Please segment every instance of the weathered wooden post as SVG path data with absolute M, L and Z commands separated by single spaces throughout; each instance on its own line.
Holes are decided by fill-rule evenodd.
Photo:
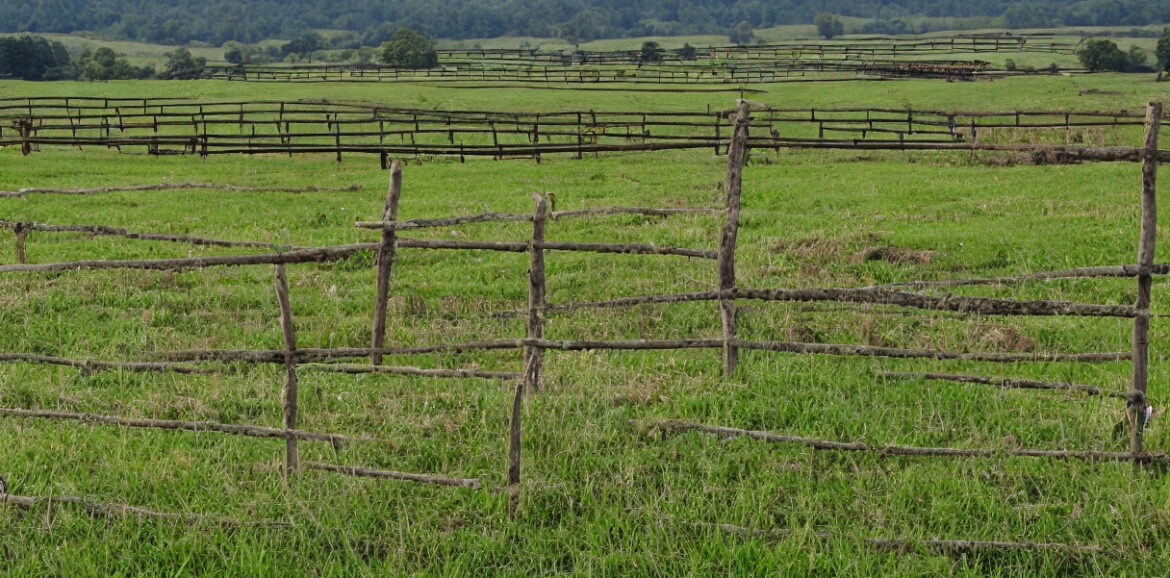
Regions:
M 17 262 L 20 264 L 26 264 L 26 258 L 25 243 L 28 230 L 24 223 L 17 223 L 14 227 L 13 232 L 14 230 L 16 245 L 16 252 Z
M 719 156 L 720 152 L 721 125 L 722 113 L 717 112 L 715 117 L 714 136 L 714 154 Z
M 545 334 L 544 327 L 544 318 L 546 303 L 546 287 L 544 249 L 540 245 L 544 243 L 547 220 L 551 211 L 549 200 L 539 195 L 534 195 L 535 205 L 533 224 L 533 234 L 531 242 L 531 260 L 529 272 L 529 305 L 526 331 L 528 339 L 543 339 Z M 524 347 L 524 375 L 525 389 L 532 392 L 540 391 L 540 376 L 543 359 L 543 348 L 529 345 Z
M 285 364 L 287 377 L 281 396 L 283 411 L 283 426 L 287 433 L 297 428 L 298 414 L 298 381 L 294 356 L 296 349 L 295 335 L 286 272 L 283 264 L 276 264 L 275 269 L 274 284 L 281 314 L 280 323 L 285 345 Z M 299 459 L 298 440 L 290 434 L 286 436 L 286 475 L 290 475 L 299 469 Z
M 388 303 L 388 294 L 392 267 L 396 252 L 396 229 L 392 225 L 383 227 L 377 262 L 376 300 L 372 331 L 372 348 L 378 350 L 384 346 Z M 390 181 L 381 218 L 382 222 L 396 224 L 402 184 L 402 163 L 394 159 L 390 168 Z M 383 355 L 377 350 L 371 353 L 372 365 L 381 365 Z
M 741 101 L 735 119 L 731 144 L 728 153 L 727 172 L 725 184 L 725 201 L 727 210 L 719 247 L 718 260 L 719 284 L 720 296 L 719 300 L 723 330 L 723 358 L 725 375 L 729 377 L 734 374 L 738 359 L 738 351 L 734 344 L 737 324 L 734 292 L 736 287 L 735 254 L 740 215 L 742 172 L 746 157 L 749 119 L 749 107 L 746 101 Z
M 509 502 L 509 513 L 514 516 L 518 510 L 520 493 L 521 460 L 522 430 L 521 426 L 525 380 L 519 380 L 516 385 L 510 412 L 508 465 L 506 485 Z
M 1156 229 L 1156 185 L 1158 136 L 1162 114 L 1162 103 L 1150 102 L 1147 109 L 1142 171 L 1141 218 L 1138 258 L 1138 285 L 1132 342 L 1133 350 L 1133 388 L 1127 408 L 1131 424 L 1131 451 L 1136 454 L 1142 452 L 1148 372 L 1150 309 L 1153 265 L 1155 253 Z
M 509 497 L 509 513 L 514 516 L 518 510 L 520 493 L 523 397 L 526 391 L 539 391 L 540 375 L 543 358 L 543 348 L 527 344 L 524 348 L 524 367 L 522 377 L 516 386 L 511 409 L 509 433 L 509 459 L 506 485 Z M 546 294 L 544 250 L 540 245 L 544 242 L 547 220 L 550 213 L 550 206 L 548 200 L 539 195 L 535 195 L 533 235 L 531 243 L 531 262 L 529 272 L 529 307 L 526 331 L 527 339 L 544 339 L 543 311 L 546 304 Z

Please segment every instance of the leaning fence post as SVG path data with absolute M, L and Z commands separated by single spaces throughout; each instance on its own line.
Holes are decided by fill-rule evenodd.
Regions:
M 275 269 L 274 284 L 281 314 L 280 323 L 285 345 L 285 363 L 287 378 L 281 396 L 283 411 L 283 427 L 288 432 L 297 428 L 298 412 L 298 380 L 294 357 L 296 349 L 295 337 L 286 272 L 283 264 L 276 264 Z M 298 440 L 290 434 L 286 438 L 286 475 L 290 475 L 299 469 Z
M 377 261 L 376 300 L 372 331 L 372 348 L 378 350 L 383 347 L 385 338 L 389 286 L 392 267 L 396 252 L 396 229 L 384 226 Z M 395 159 L 390 166 L 390 182 L 381 218 L 384 223 L 396 223 L 402 183 L 402 164 Z M 374 350 L 371 354 L 372 365 L 380 365 L 382 361 L 382 353 Z
M 509 446 L 507 480 L 506 485 L 509 502 L 509 513 L 515 516 L 519 505 L 520 489 L 522 432 L 521 425 L 525 382 L 522 380 L 517 382 L 511 408 L 509 428 Z
M 727 210 L 718 253 L 719 286 L 720 294 L 719 300 L 723 330 L 723 358 L 725 375 L 729 377 L 735 373 L 738 359 L 738 351 L 734 344 L 737 324 L 734 292 L 736 287 L 735 254 L 740 216 L 740 207 L 742 172 L 745 160 L 748 134 L 749 106 L 745 101 L 741 101 L 735 119 L 731 144 L 728 153 L 727 172 L 725 186 L 725 199 Z
M 521 464 L 523 398 L 526 391 L 538 391 L 544 349 L 534 345 L 524 345 L 524 367 L 522 379 L 517 383 L 512 403 L 510 416 L 508 466 L 506 487 L 509 501 L 509 513 L 514 516 L 519 508 Z M 534 195 L 535 203 L 533 237 L 531 243 L 531 262 L 529 272 L 529 306 L 526 333 L 528 339 L 544 339 L 543 315 L 546 294 L 544 250 L 540 245 L 544 242 L 545 232 L 550 206 L 548 200 L 539 195 Z
M 531 243 L 531 262 L 529 272 L 529 307 L 527 319 L 526 333 L 528 339 L 544 339 L 544 312 L 546 305 L 546 287 L 544 250 L 540 245 L 544 243 L 547 220 L 551 210 L 549 200 L 539 195 L 534 195 L 535 205 L 533 224 L 533 235 Z M 527 344 L 524 349 L 524 386 L 527 391 L 535 392 L 540 390 L 540 376 L 543 358 L 543 348 Z
M 1158 136 L 1162 114 L 1162 103 L 1150 102 L 1147 109 L 1142 171 L 1141 218 L 1138 258 L 1138 285 L 1132 343 L 1133 349 L 1133 388 L 1127 408 L 1131 424 L 1131 451 L 1136 454 L 1142 452 L 1148 373 L 1150 306 L 1156 235 L 1156 179 L 1158 156 Z

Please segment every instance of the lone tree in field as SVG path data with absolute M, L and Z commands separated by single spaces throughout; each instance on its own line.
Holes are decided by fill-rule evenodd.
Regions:
M 817 29 L 818 34 L 827 39 L 831 39 L 844 33 L 844 27 L 842 23 L 836 16 L 826 13 L 821 13 L 815 16 L 813 22 Z
M 416 31 L 405 28 L 399 28 L 394 34 L 391 40 L 382 44 L 380 51 L 380 58 L 384 63 L 399 68 L 420 69 L 433 68 L 438 65 L 438 57 L 432 41 Z
M 657 42 L 647 41 L 642 44 L 640 55 L 640 61 L 644 63 L 656 63 L 661 61 L 662 50 Z
M 1112 40 L 1098 38 L 1089 40 L 1082 45 L 1077 51 L 1078 60 L 1090 71 L 1114 71 L 1118 72 L 1139 71 L 1145 64 L 1145 53 L 1138 48 L 1132 49 L 1130 53 L 1123 52 Z
M 161 78 L 168 79 L 194 79 L 199 77 L 206 65 L 206 58 L 202 57 L 194 57 L 188 49 L 184 48 L 179 48 L 174 51 L 166 53 L 167 61 L 164 69 L 160 75 Z

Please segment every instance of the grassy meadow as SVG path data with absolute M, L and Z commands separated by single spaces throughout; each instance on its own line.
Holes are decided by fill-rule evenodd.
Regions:
M 1155 468 L 1135 473 L 1131 465 L 1007 457 L 963 460 L 840 453 L 693 433 L 667 435 L 636 423 L 670 418 L 843 441 L 947 447 L 1125 450 L 1114 429 L 1123 409 L 1120 399 L 881 377 L 884 371 L 936 371 L 1075 382 L 1126 391 L 1130 364 L 986 363 L 742 352 L 739 374 L 723 378 L 719 351 L 548 352 L 543 391 L 524 402 L 524 476 L 518 513 L 510 518 L 504 486 L 511 382 L 301 372 L 301 428 L 379 439 L 340 446 L 302 441 L 302 459 L 482 479 L 483 490 L 457 489 L 305 471 L 285 479 L 280 440 L 0 417 L 0 472 L 14 495 L 79 495 L 95 501 L 279 525 L 198 524 L 93 516 L 66 504 L 0 511 L 0 574 L 11 576 L 375 576 L 396 575 L 799 576 L 1170 575 L 1170 480 Z M 860 286 L 906 280 L 976 277 L 1136 261 L 1141 176 L 1138 164 L 1025 165 L 1000 163 L 991 155 L 912 152 L 755 151 L 746 170 L 738 259 L 739 286 L 754 288 Z M 86 150 L 0 151 L 0 190 L 193 182 L 359 190 L 300 193 L 184 190 L 0 197 L 0 220 L 80 224 L 306 246 L 377 240 L 377 234 L 351 225 L 380 215 L 387 179 L 376 158 L 355 156 L 155 157 L 95 148 Z M 270 265 L 185 271 L 76 271 L 46 274 L 0 274 L 0 351 L 130 361 L 158 351 L 199 348 L 264 349 L 283 346 Z M 608 206 L 717 207 L 727 161 L 704 150 L 501 161 L 431 158 L 406 160 L 400 219 L 533 210 L 532 193 L 555 192 L 558 210 Z M 1129 350 L 1132 321 L 1108 318 L 963 316 L 876 306 L 741 302 L 740 332 L 744 338 L 969 351 L 1072 352 Z M 228 366 L 213 375 L 153 374 L 0 364 L 0 406 L 280 426 L 282 366 Z M 684 93 L 566 87 L 473 89 L 428 85 L 187 82 L 33 83 L 0 81 L 0 95 L 354 100 L 424 108 L 517 110 L 731 108 L 736 91 Z M 500 314 L 526 306 L 526 254 L 400 249 L 392 277 L 388 342 L 405 346 L 523 336 L 524 319 Z M 1170 87 L 1147 76 L 1101 74 L 954 83 L 930 80 L 763 85 L 749 98 L 772 106 L 885 106 L 959 110 L 1140 109 L 1151 99 L 1170 100 Z M 341 261 L 288 267 L 298 343 L 303 347 L 366 346 L 374 297 L 373 254 Z M 676 257 L 549 253 L 549 301 L 556 303 L 711 289 L 717 285 L 715 262 Z M 717 338 L 721 328 L 716 304 L 696 303 L 550 314 L 550 339 Z M 714 249 L 719 243 L 720 215 L 691 214 L 667 217 L 620 216 L 550 222 L 549 240 L 636 242 Z M 230 254 L 239 250 L 34 231 L 26 239 L 29 263 Z M 1135 281 L 1103 279 L 960 288 L 954 294 L 1133 304 Z M 919 545 L 930 539 L 1010 540 L 1096 546 L 1100 551 L 1002 551 L 949 555 Z M 518 351 L 388 357 L 388 364 L 518 371 Z M 525 240 L 531 225 L 511 223 L 424 230 L 403 235 L 449 239 Z M 1157 316 L 1151 334 L 1150 394 L 1159 410 L 1165 405 L 1170 335 Z M 1170 426 L 1157 418 L 1146 433 L 1148 450 L 1170 451 Z M 0 264 L 16 263 L 13 234 L 0 229 Z M 1155 279 L 1153 311 L 1169 314 L 1165 279 Z M 873 549 L 866 539 L 908 539 L 901 552 Z M 1159 205 L 1164 249 L 1170 204 Z

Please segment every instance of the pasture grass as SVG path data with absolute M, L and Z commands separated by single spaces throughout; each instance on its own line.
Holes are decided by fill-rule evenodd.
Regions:
M 724 379 L 717 351 L 548 353 L 543 392 L 526 399 L 523 484 L 518 516 L 508 517 L 504 478 L 511 383 L 301 372 L 301 425 L 307 430 L 370 435 L 385 441 L 332 447 L 301 442 L 303 459 L 482 478 L 484 490 L 449 489 L 307 471 L 283 478 L 280 441 L 0 418 L 0 471 L 17 495 L 73 494 L 167 511 L 290 523 L 283 528 L 95 518 L 63 505 L 0 512 L 0 566 L 7 575 L 670 575 L 1162 575 L 1169 572 L 1170 483 L 1157 469 L 1136 472 L 1126 464 L 1009 458 L 946 460 L 835 453 L 690 433 L 670 435 L 634 423 L 668 418 L 874 444 L 1001 448 L 1125 449 L 1112 430 L 1121 413 L 1118 399 L 881 378 L 881 371 L 931 370 L 1073 381 L 1126 390 L 1129 364 L 993 364 L 742 352 L 740 374 Z M 755 151 L 746 170 L 738 268 L 741 287 L 856 286 L 910 279 L 941 279 L 1135 261 L 1140 173 L 1138 165 L 1001 166 L 966 154 Z M 96 150 L 0 151 L 0 189 L 202 181 L 251 186 L 361 186 L 359 191 L 295 194 L 180 190 L 79 196 L 39 195 L 0 199 L 0 215 L 9 220 L 102 225 L 305 246 L 370 241 L 378 234 L 350 226 L 380 214 L 386 177 L 375 159 L 356 157 L 160 157 Z M 281 340 L 270 266 L 178 272 L 111 271 L 0 275 L 0 350 L 100 359 L 132 359 L 153 351 L 189 348 L 278 348 Z M 709 207 L 719 205 L 726 160 L 706 150 L 504 162 L 425 159 L 407 162 L 400 218 L 532 211 L 532 193 L 555 192 L 559 210 L 618 205 Z M 973 351 L 1127 351 L 1131 323 L 1112 319 L 975 317 L 874 307 L 742 302 L 743 337 Z M 0 406 L 278 426 L 282 367 L 238 367 L 208 377 L 101 372 L 11 364 L 0 367 Z M 405 345 L 523 336 L 524 319 L 495 314 L 525 307 L 526 255 L 401 249 L 391 285 L 390 343 Z M 35 84 L 3 82 L 2 95 L 184 96 L 202 98 L 323 98 L 434 106 L 545 110 L 562 107 L 688 109 L 731 105 L 731 95 L 467 89 L 421 86 L 183 83 Z M 886 105 L 938 108 L 1138 108 L 1167 89 L 1131 76 L 1098 75 L 976 83 L 904 82 L 768 86 L 752 99 L 783 106 Z M 372 254 L 335 263 L 290 266 L 289 276 L 299 344 L 315 348 L 366 344 L 374 293 Z M 549 300 L 565 302 L 714 288 L 716 264 L 681 257 L 549 254 Z M 548 337 L 605 339 L 718 337 L 718 307 L 701 303 L 551 315 Z M 550 222 L 549 240 L 624 241 L 708 248 L 718 245 L 720 217 L 691 215 L 667 218 L 621 217 Z M 30 262 L 226 254 L 240 251 L 33 231 L 27 239 Z M 948 556 L 913 546 L 902 552 L 878 552 L 864 543 L 869 538 L 1018 540 L 1098 545 L 1103 553 L 1007 552 Z M 1133 280 L 1084 280 L 958 289 L 956 294 L 1132 303 Z M 517 370 L 518 351 L 394 357 L 395 364 Z M 528 224 L 451 226 L 410 236 L 523 241 Z M 1168 377 L 1166 327 L 1154 319 L 1150 392 L 1159 409 Z M 1149 450 L 1166 451 L 1170 429 L 1156 419 L 1146 437 Z M 15 262 L 11 232 L 0 232 L 0 263 Z M 778 536 L 728 533 L 719 524 L 783 532 Z M 1155 281 L 1154 313 L 1165 314 L 1165 280 Z M 896 248 L 906 259 L 872 258 L 881 248 Z M 1121 94 L 1077 94 L 1088 87 Z

